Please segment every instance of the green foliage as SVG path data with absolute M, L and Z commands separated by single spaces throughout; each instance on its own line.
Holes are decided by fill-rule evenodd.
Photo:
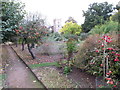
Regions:
M 81 40 L 85 40 L 88 36 L 89 33 L 81 33 L 78 38 Z
M 67 51 L 68 53 L 67 52 L 68 56 L 67 60 L 68 58 L 68 64 L 71 59 L 72 59 L 73 53 L 76 49 L 75 50 L 76 46 L 76 41 L 78 40 L 78 36 L 76 35 L 79 35 L 81 32 L 82 31 L 81 26 L 80 27 L 77 23 L 73 23 L 71 20 L 70 22 L 66 22 L 66 23 L 60 31 L 61 33 L 62 31 L 63 35 L 66 39 L 67 43 L 66 42 L 67 46 Z
M 62 41 L 64 38 L 62 35 L 57 32 L 53 32 L 55 33 L 51 33 L 48 38 L 55 41 Z
M 73 60 L 73 54 L 76 50 L 76 40 L 72 38 L 69 38 L 66 44 L 67 44 L 67 52 L 68 56 L 67 61 L 68 59 L 68 65 L 71 63 L 69 61 Z
M 79 35 L 81 32 L 82 31 L 81 26 L 80 27 L 77 23 L 73 23 L 71 20 L 71 22 L 67 22 L 60 31 L 60 32 L 64 34 L 68 34 Z
M 118 31 L 118 22 L 110 21 L 108 22 L 107 22 L 104 24 L 100 25 L 96 25 L 89 33 L 90 34 L 104 34 L 109 33 L 114 31 Z
M 8 1 L 1 0 L 0 2 L 2 5 L 2 10 L 1 8 L 2 12 L 2 16 L 1 14 L 2 23 L 1 21 L 2 25 L 3 42 L 4 41 L 6 41 L 11 39 L 13 35 L 14 37 L 15 33 L 13 30 L 17 28 L 18 28 L 19 23 L 23 18 L 25 13 L 24 8 L 24 4 L 20 3 L 22 2 L 11 1 L 7 0 Z
M 119 22 L 120 18 L 120 12 L 115 13 L 114 15 L 112 15 L 110 19 L 113 21 L 118 22 Z
M 66 74 L 68 74 L 72 71 L 70 66 L 65 66 L 64 69 L 63 73 Z
M 74 39 L 69 39 L 67 42 L 67 50 L 70 54 L 71 53 L 76 50 L 76 46 L 75 48 L 76 44 L 75 46 L 76 43 Z
M 110 18 L 111 14 L 109 14 L 113 11 L 112 4 L 109 4 L 106 2 L 102 3 L 96 3 L 90 4 L 88 10 L 87 11 L 83 11 L 83 16 L 85 17 L 85 21 L 83 25 L 82 23 L 82 28 L 84 32 L 89 32 L 95 25 L 102 24 L 107 20 L 109 20 L 109 16 Z

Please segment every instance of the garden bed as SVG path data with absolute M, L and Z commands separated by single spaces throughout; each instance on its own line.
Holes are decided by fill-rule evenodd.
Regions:
M 59 74 L 59 71 L 52 67 L 47 67 L 49 66 L 53 66 L 57 65 L 57 62 L 51 61 L 48 60 L 48 57 L 48 56 L 44 55 L 44 57 L 42 54 L 41 58 L 45 59 L 44 60 L 42 63 L 41 61 L 36 59 L 32 60 L 31 59 L 31 58 L 28 53 L 27 50 L 23 51 L 22 52 L 19 45 L 18 47 L 12 46 L 17 52 L 19 56 L 20 54 L 20 57 L 25 58 L 22 60 L 26 61 L 24 62 L 28 64 L 28 65 L 38 78 L 38 79 L 42 81 L 45 86 L 48 88 L 73 88 L 77 87 L 76 88 L 78 87 L 77 84 L 75 84 L 71 81 L 65 76 Z M 50 59 L 51 60 L 56 60 L 54 59 Z M 49 59 L 50 57 L 49 55 L 49 57 Z M 25 53 L 22 53 L 23 52 Z M 59 60 L 59 57 L 58 58 Z M 42 77 L 42 80 L 41 79 Z
M 51 55 L 47 56 L 48 55 L 42 55 L 40 54 L 36 56 L 40 58 L 39 59 L 37 58 L 33 60 L 32 59 L 27 50 L 27 48 L 25 48 L 25 51 L 21 51 L 21 49 L 20 44 L 18 47 L 12 46 L 17 52 L 20 56 L 24 58 L 23 60 L 29 65 L 32 70 L 41 81 L 42 79 L 42 82 L 47 86 L 45 87 L 52 88 L 58 88 L 56 87 L 63 88 L 76 88 L 74 87 L 79 88 L 95 88 L 96 86 L 96 85 L 95 81 L 96 77 L 88 74 L 88 73 L 83 72 L 79 69 L 75 68 L 75 67 L 73 68 L 71 73 L 67 75 L 63 74 L 63 68 L 58 68 L 57 66 L 57 62 L 54 61 L 57 60 L 61 60 L 60 57 L 57 57 L 57 54 L 55 59 L 50 57 L 52 56 Z M 61 85 L 61 83 L 63 83 L 63 81 L 66 83 Z M 43 61 L 41 59 L 42 57 Z M 54 78 L 51 78 L 52 77 Z M 49 82 L 51 83 L 48 83 Z

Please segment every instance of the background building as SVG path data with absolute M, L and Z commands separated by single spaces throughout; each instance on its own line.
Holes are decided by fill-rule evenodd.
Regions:
M 59 32 L 59 31 L 62 27 L 61 23 L 61 19 L 54 19 L 53 22 L 53 26 L 54 32 Z

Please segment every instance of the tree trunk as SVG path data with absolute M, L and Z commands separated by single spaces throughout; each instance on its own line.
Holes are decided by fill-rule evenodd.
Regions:
M 18 46 L 17 41 L 16 39 L 15 43 L 16 47 Z
M 18 45 L 18 37 L 16 37 L 16 48 Z
M 35 59 L 35 57 L 32 51 L 31 50 L 30 44 L 27 44 L 29 53 L 30 53 L 33 59 Z
M 31 45 L 31 48 L 34 48 L 35 46 L 35 44 L 33 42 Z
M 13 41 L 16 47 L 18 46 L 18 42 L 17 44 L 18 40 L 18 36 L 17 38 L 16 36 L 12 38 L 11 41 Z
M 24 39 L 22 42 L 22 52 L 24 49 Z
M 22 52 L 24 50 L 24 46 L 26 43 L 26 38 L 23 38 L 22 43 Z
M 18 45 L 16 41 L 16 43 L 16 48 Z

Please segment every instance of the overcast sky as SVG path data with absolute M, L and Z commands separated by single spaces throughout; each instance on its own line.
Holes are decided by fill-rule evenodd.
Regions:
M 45 15 L 48 22 L 48 24 L 52 25 L 53 23 L 53 19 L 61 19 L 62 21 L 62 26 L 66 20 L 67 20 L 69 16 L 71 16 L 79 23 L 77 24 L 82 24 L 84 21 L 83 13 L 82 10 L 84 10 L 84 11 L 88 9 L 88 5 L 93 3 L 96 2 L 103 2 L 107 1 L 109 4 L 113 4 L 114 5 L 118 4 L 119 0 L 19 0 L 26 4 L 25 10 L 28 12 L 36 12 L 41 13 L 44 17 Z

